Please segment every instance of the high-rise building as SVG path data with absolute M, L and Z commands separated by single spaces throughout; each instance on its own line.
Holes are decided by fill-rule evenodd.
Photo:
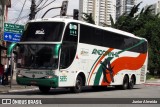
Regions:
M 137 0 L 116 0 L 116 21 L 122 14 L 126 13 L 124 14 L 129 14 L 133 6 L 136 4 Z
M 94 20 L 96 25 L 102 25 L 100 24 L 104 23 L 108 25 L 112 24 L 111 23 L 110 19 L 110 15 L 112 16 L 113 20 L 115 20 L 116 12 L 115 7 L 116 3 L 115 0 L 79 0 L 79 6 L 80 16 L 82 16 L 82 13 L 92 13 L 93 17 Z M 82 20 L 82 18 L 79 19 Z
M 151 5 L 151 6 L 152 14 L 156 14 L 160 13 L 160 0 L 156 3 L 152 4 Z M 147 9 L 150 5 L 146 5 L 144 9 Z

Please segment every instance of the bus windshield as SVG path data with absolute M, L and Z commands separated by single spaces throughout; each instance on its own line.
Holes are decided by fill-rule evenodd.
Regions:
M 28 41 L 40 41 L 44 42 L 42 41 L 53 42 L 59 42 L 61 40 L 63 29 L 65 24 L 62 22 L 36 22 L 32 23 L 29 23 L 27 24 L 24 32 L 21 39 L 21 42 Z
M 17 61 L 18 59 L 17 64 L 17 68 L 35 69 L 53 69 L 53 70 L 58 68 L 58 60 L 59 46 L 61 45 L 56 44 L 58 45 L 52 44 L 53 45 L 39 44 L 26 44 L 28 45 L 24 44 L 25 45 L 21 44 L 20 44 L 19 48 L 18 46 Z

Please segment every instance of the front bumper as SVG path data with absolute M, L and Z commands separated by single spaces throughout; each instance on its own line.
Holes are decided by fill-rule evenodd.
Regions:
M 16 80 L 19 85 L 25 85 L 32 86 L 30 85 L 37 86 L 42 86 L 51 87 L 55 88 L 58 87 L 58 77 L 50 78 L 49 79 L 45 78 L 34 78 L 20 77 L 19 78 L 17 75 Z

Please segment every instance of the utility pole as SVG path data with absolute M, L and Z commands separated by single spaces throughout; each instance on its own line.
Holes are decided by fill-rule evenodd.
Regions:
M 31 11 L 29 15 L 29 20 L 35 19 L 36 9 L 36 5 L 35 0 L 32 0 L 30 9 Z

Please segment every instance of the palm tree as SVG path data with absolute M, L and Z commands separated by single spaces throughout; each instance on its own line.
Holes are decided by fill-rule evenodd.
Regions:
M 92 16 L 92 13 L 87 14 L 89 13 L 82 13 L 82 19 L 87 22 L 93 24 L 95 24 L 95 22 Z

